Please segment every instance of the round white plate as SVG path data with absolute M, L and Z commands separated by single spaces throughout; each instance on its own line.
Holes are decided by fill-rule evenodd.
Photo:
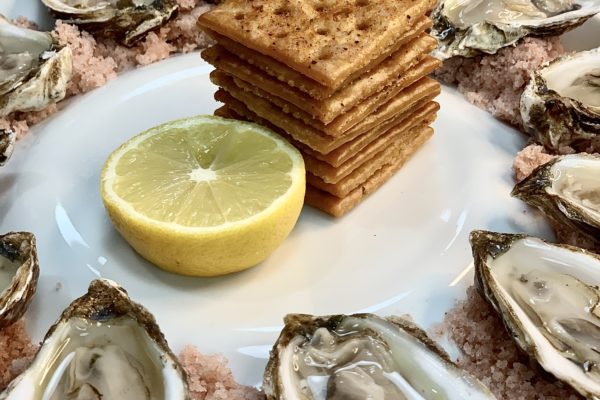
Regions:
M 41 272 L 37 295 L 27 315 L 29 332 L 38 341 L 70 301 L 84 293 L 91 279 L 101 276 L 117 281 L 154 314 L 173 349 L 178 352 L 185 344 L 194 344 L 204 353 L 224 353 L 240 383 L 259 385 L 269 351 L 280 330 L 284 314 L 298 312 L 317 314 L 373 312 L 383 315 L 410 313 L 424 328 L 441 321 L 444 313 L 472 282 L 469 232 L 474 228 L 502 231 L 523 231 L 548 237 L 546 224 L 509 195 L 513 184 L 511 166 L 515 154 L 523 147 L 526 138 L 465 101 L 455 90 L 445 88 L 438 100 L 442 107 L 434 126 L 437 133 L 396 176 L 351 213 L 337 220 L 306 206 L 294 231 L 281 247 L 263 264 L 242 273 L 214 279 L 187 278 L 166 273 L 139 258 L 112 227 L 99 196 L 99 173 L 105 159 L 118 145 L 147 128 L 177 118 L 212 112 L 218 105 L 211 97 L 216 88 L 207 79 L 211 68 L 194 53 L 129 72 L 99 89 L 73 100 L 63 111 L 33 129 L 18 145 L 8 165 L 0 169 L 0 232 L 27 230 L 37 235 Z

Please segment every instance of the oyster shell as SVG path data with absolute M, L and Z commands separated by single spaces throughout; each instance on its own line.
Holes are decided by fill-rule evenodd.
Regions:
M 570 146 L 580 151 L 589 150 L 600 151 L 600 47 L 592 50 L 561 57 L 541 67 L 532 73 L 531 79 L 521 97 L 520 109 L 525 129 L 537 142 L 542 144 L 548 149 L 558 151 L 564 146 Z
M 0 129 L 0 166 L 5 165 L 8 160 L 11 156 L 14 149 L 14 145 L 16 141 L 16 133 L 11 130 Z
M 471 234 L 471 242 L 475 264 L 475 284 L 481 295 L 490 303 L 501 318 L 506 328 L 518 347 L 539 363 L 541 367 L 588 398 L 598 398 L 600 394 L 600 307 L 600 291 L 597 285 L 600 280 L 600 257 L 590 252 L 570 246 L 548 244 L 542 240 L 524 235 L 505 234 L 474 230 Z
M 72 73 L 72 54 L 70 48 L 66 47 L 60 49 L 56 48 L 50 34 L 16 26 L 0 14 L 0 117 L 5 116 L 15 111 L 23 111 L 40 110 L 51 104 L 63 99 L 66 93 L 66 88 Z
M 523 37 L 530 35 L 542 36 L 549 35 L 557 35 L 576 27 L 600 11 L 600 0 L 440 0 L 432 13 L 434 24 L 431 34 L 439 40 L 438 49 L 432 54 L 442 60 L 455 56 L 472 57 L 482 53 L 495 54 L 499 49 L 513 44 Z
M 36 290 L 39 273 L 35 236 L 27 232 L 12 232 L 0 236 L 0 328 L 8 326 L 20 319 L 26 311 Z
M 94 399 L 163 400 L 174 400 L 189 399 L 185 373 L 170 349 L 153 316 L 141 306 L 132 302 L 123 288 L 108 280 L 94 280 L 90 285 L 87 294 L 76 300 L 63 312 L 59 320 L 48 332 L 31 365 L 8 386 L 0 396 L 1 400 L 61 400 Z
M 117 39 L 129 47 L 142 38 L 151 30 L 161 26 L 174 16 L 178 8 L 175 0 L 41 0 L 51 10 L 56 17 L 72 24 L 79 25 L 84 29 L 96 34 Z
M 586 242 L 591 244 L 592 249 L 600 249 L 600 156 L 588 155 L 583 153 L 559 157 L 538 168 L 528 177 L 513 188 L 512 195 L 537 208 L 553 221 L 555 226 L 562 226 L 584 237 Z
M 439 347 L 420 329 L 410 321 L 400 318 L 381 318 L 371 314 L 357 314 L 348 316 L 340 315 L 321 317 L 306 315 L 288 315 L 285 319 L 285 326 L 272 350 L 265 374 L 263 388 L 268 400 L 278 399 L 283 400 L 312 399 L 318 400 L 386 399 L 494 399 L 493 395 L 478 381 L 454 365 L 443 350 Z

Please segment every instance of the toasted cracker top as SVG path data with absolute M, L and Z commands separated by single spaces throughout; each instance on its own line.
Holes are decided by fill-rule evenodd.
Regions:
M 409 30 L 412 24 L 433 7 L 435 0 L 227 0 L 199 18 L 199 25 L 209 29 L 280 61 L 307 76 L 329 87 L 336 87 L 342 84 L 346 78 L 386 51 Z

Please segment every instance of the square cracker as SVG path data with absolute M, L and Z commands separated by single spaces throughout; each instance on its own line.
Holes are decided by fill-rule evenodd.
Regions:
M 316 81 L 290 68 L 274 59 L 246 47 L 241 44 L 215 32 L 210 32 L 211 36 L 221 45 L 231 53 L 236 55 L 251 65 L 282 82 L 288 85 L 298 89 L 314 99 L 321 100 L 328 98 L 337 91 L 349 85 L 364 74 L 349 77 L 339 89 L 333 89 L 323 85 Z M 397 48 L 392 49 L 394 54 L 396 52 L 407 43 L 420 36 L 426 30 L 432 27 L 432 21 L 426 17 L 421 17 L 414 25 L 402 38 L 397 41 Z M 371 66 L 364 71 L 369 71 L 374 66 L 380 64 L 374 61 Z M 382 58 L 387 55 L 383 54 L 378 58 Z
M 430 121 L 420 121 L 410 129 L 394 128 L 390 130 L 390 137 L 385 137 L 385 147 L 381 148 L 375 154 L 365 155 L 368 159 L 348 174 L 338 181 L 334 183 L 328 183 L 316 176 L 308 169 L 306 175 L 307 183 L 313 187 L 341 198 L 345 197 L 378 170 L 392 161 L 403 146 L 411 146 L 412 142 L 417 138 L 416 132 L 421 128 L 427 127 Z M 363 156 L 362 152 L 359 156 Z
M 433 134 L 433 129 L 429 127 L 425 127 L 416 134 L 414 143 L 410 146 L 404 147 L 391 162 L 385 165 L 377 171 L 355 189 L 346 196 L 342 198 L 337 197 L 307 184 L 305 199 L 305 203 L 336 217 L 340 217 L 354 208 L 364 200 L 367 196 L 375 191 L 391 178 L 402 166 L 405 162 L 413 156 L 417 151 Z
M 355 127 L 362 124 L 369 116 L 398 96 L 402 96 L 402 92 L 411 85 L 416 82 L 423 86 L 421 90 L 439 90 L 439 82 L 431 83 L 425 76 L 437 67 L 439 61 L 428 56 L 425 62 L 413 68 L 394 80 L 391 85 L 376 93 L 326 125 L 319 122 L 303 111 L 279 98 L 241 81 L 237 82 L 225 73 L 219 70 L 213 71 L 210 75 L 212 82 L 226 90 L 233 96 L 246 104 L 254 112 L 260 116 L 269 120 L 278 126 L 283 126 L 293 134 L 294 127 L 289 126 L 290 122 L 296 121 L 302 125 L 302 131 L 309 129 L 322 135 L 337 138 L 345 136 L 347 131 L 355 131 Z
M 365 131 L 354 130 L 336 138 L 326 135 L 285 113 L 269 102 L 253 94 L 241 91 L 235 92 L 236 96 L 220 88 L 215 94 L 215 99 L 227 104 L 235 111 L 242 116 L 260 124 L 274 126 L 279 132 L 284 132 L 294 140 L 297 147 L 303 147 L 311 149 L 313 157 L 317 154 L 326 155 L 361 136 Z M 431 87 L 428 83 L 430 78 L 426 77 L 411 86 L 411 90 L 399 95 L 401 107 L 397 111 L 401 113 L 425 98 L 433 98 L 439 88 L 438 86 Z M 382 123 L 367 129 L 371 138 L 377 137 L 390 127 Z M 336 153 L 333 159 L 341 159 L 347 156 L 347 149 Z M 362 141 L 362 146 L 369 142 Z
M 228 0 L 200 16 L 198 22 L 200 26 L 216 32 L 283 63 L 326 86 L 334 88 L 340 87 L 349 76 L 366 67 L 380 55 L 396 45 L 397 41 L 409 31 L 417 20 L 433 8 L 436 0 L 232 0 Z
M 307 171 L 324 183 L 331 184 L 336 184 L 345 178 L 369 159 L 389 146 L 393 146 L 395 140 L 409 130 L 418 125 L 429 125 L 435 120 L 437 111 L 439 110 L 439 104 L 431 101 L 415 111 L 411 111 L 399 118 L 394 118 L 389 127 L 384 133 L 375 138 L 365 146 L 350 156 L 347 161 L 338 166 L 332 166 L 325 162 L 314 157 L 301 149 L 300 149 L 304 158 Z M 342 197 L 338 193 L 331 193 Z
M 384 106 L 379 109 L 376 113 L 372 114 L 355 127 L 363 133 L 325 155 L 316 152 L 310 148 L 306 149 L 306 153 L 317 159 L 325 162 L 333 167 L 337 167 L 344 163 L 378 136 L 385 127 L 390 127 L 403 120 L 409 118 L 413 118 L 413 113 L 417 113 L 424 105 L 432 101 L 440 93 L 440 88 L 438 82 L 433 82 L 434 84 L 432 92 L 422 92 L 423 97 L 415 102 L 414 99 L 408 101 L 404 98 L 397 97 Z M 354 137 L 355 128 L 351 130 L 345 133 Z
M 305 112 L 307 118 L 319 120 L 323 124 L 328 124 L 343 113 L 347 112 L 363 100 L 391 85 L 404 73 L 421 62 L 436 46 L 436 40 L 428 35 L 424 34 L 404 46 L 373 69 L 338 91 L 327 99 L 319 100 L 313 98 L 301 91 L 280 81 L 248 63 L 218 45 L 208 48 L 202 52 L 202 57 L 218 69 L 223 71 L 252 87 L 279 98 Z
M 329 136 L 338 137 L 363 133 L 380 124 L 384 121 L 395 116 L 404 99 L 409 98 L 409 94 L 419 90 L 422 95 L 438 96 L 441 91 L 441 85 L 436 81 L 430 78 L 417 77 L 421 73 L 409 71 L 406 76 L 395 81 L 396 86 L 389 90 L 380 92 L 355 107 L 349 112 L 327 125 L 314 119 L 303 111 L 279 98 L 250 85 L 246 82 L 233 77 L 233 82 L 237 88 L 253 93 L 260 97 L 269 101 L 281 110 L 317 130 Z M 221 86 L 227 90 L 232 87 L 226 84 Z M 391 97 L 386 103 L 386 96 Z M 215 75 L 221 71 L 214 71 Z M 346 129 L 347 124 L 351 127 Z

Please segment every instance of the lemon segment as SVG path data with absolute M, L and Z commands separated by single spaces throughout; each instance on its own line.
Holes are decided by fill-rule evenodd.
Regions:
M 221 275 L 241 270 L 259 263 L 275 250 L 288 235 L 298 219 L 303 203 L 305 188 L 305 171 L 302 157 L 298 151 L 278 135 L 258 125 L 211 116 L 199 116 L 170 122 L 150 129 L 131 139 L 113 152 L 104 165 L 101 176 L 101 196 L 114 226 L 135 250 L 146 259 L 166 270 L 186 275 L 205 276 Z

